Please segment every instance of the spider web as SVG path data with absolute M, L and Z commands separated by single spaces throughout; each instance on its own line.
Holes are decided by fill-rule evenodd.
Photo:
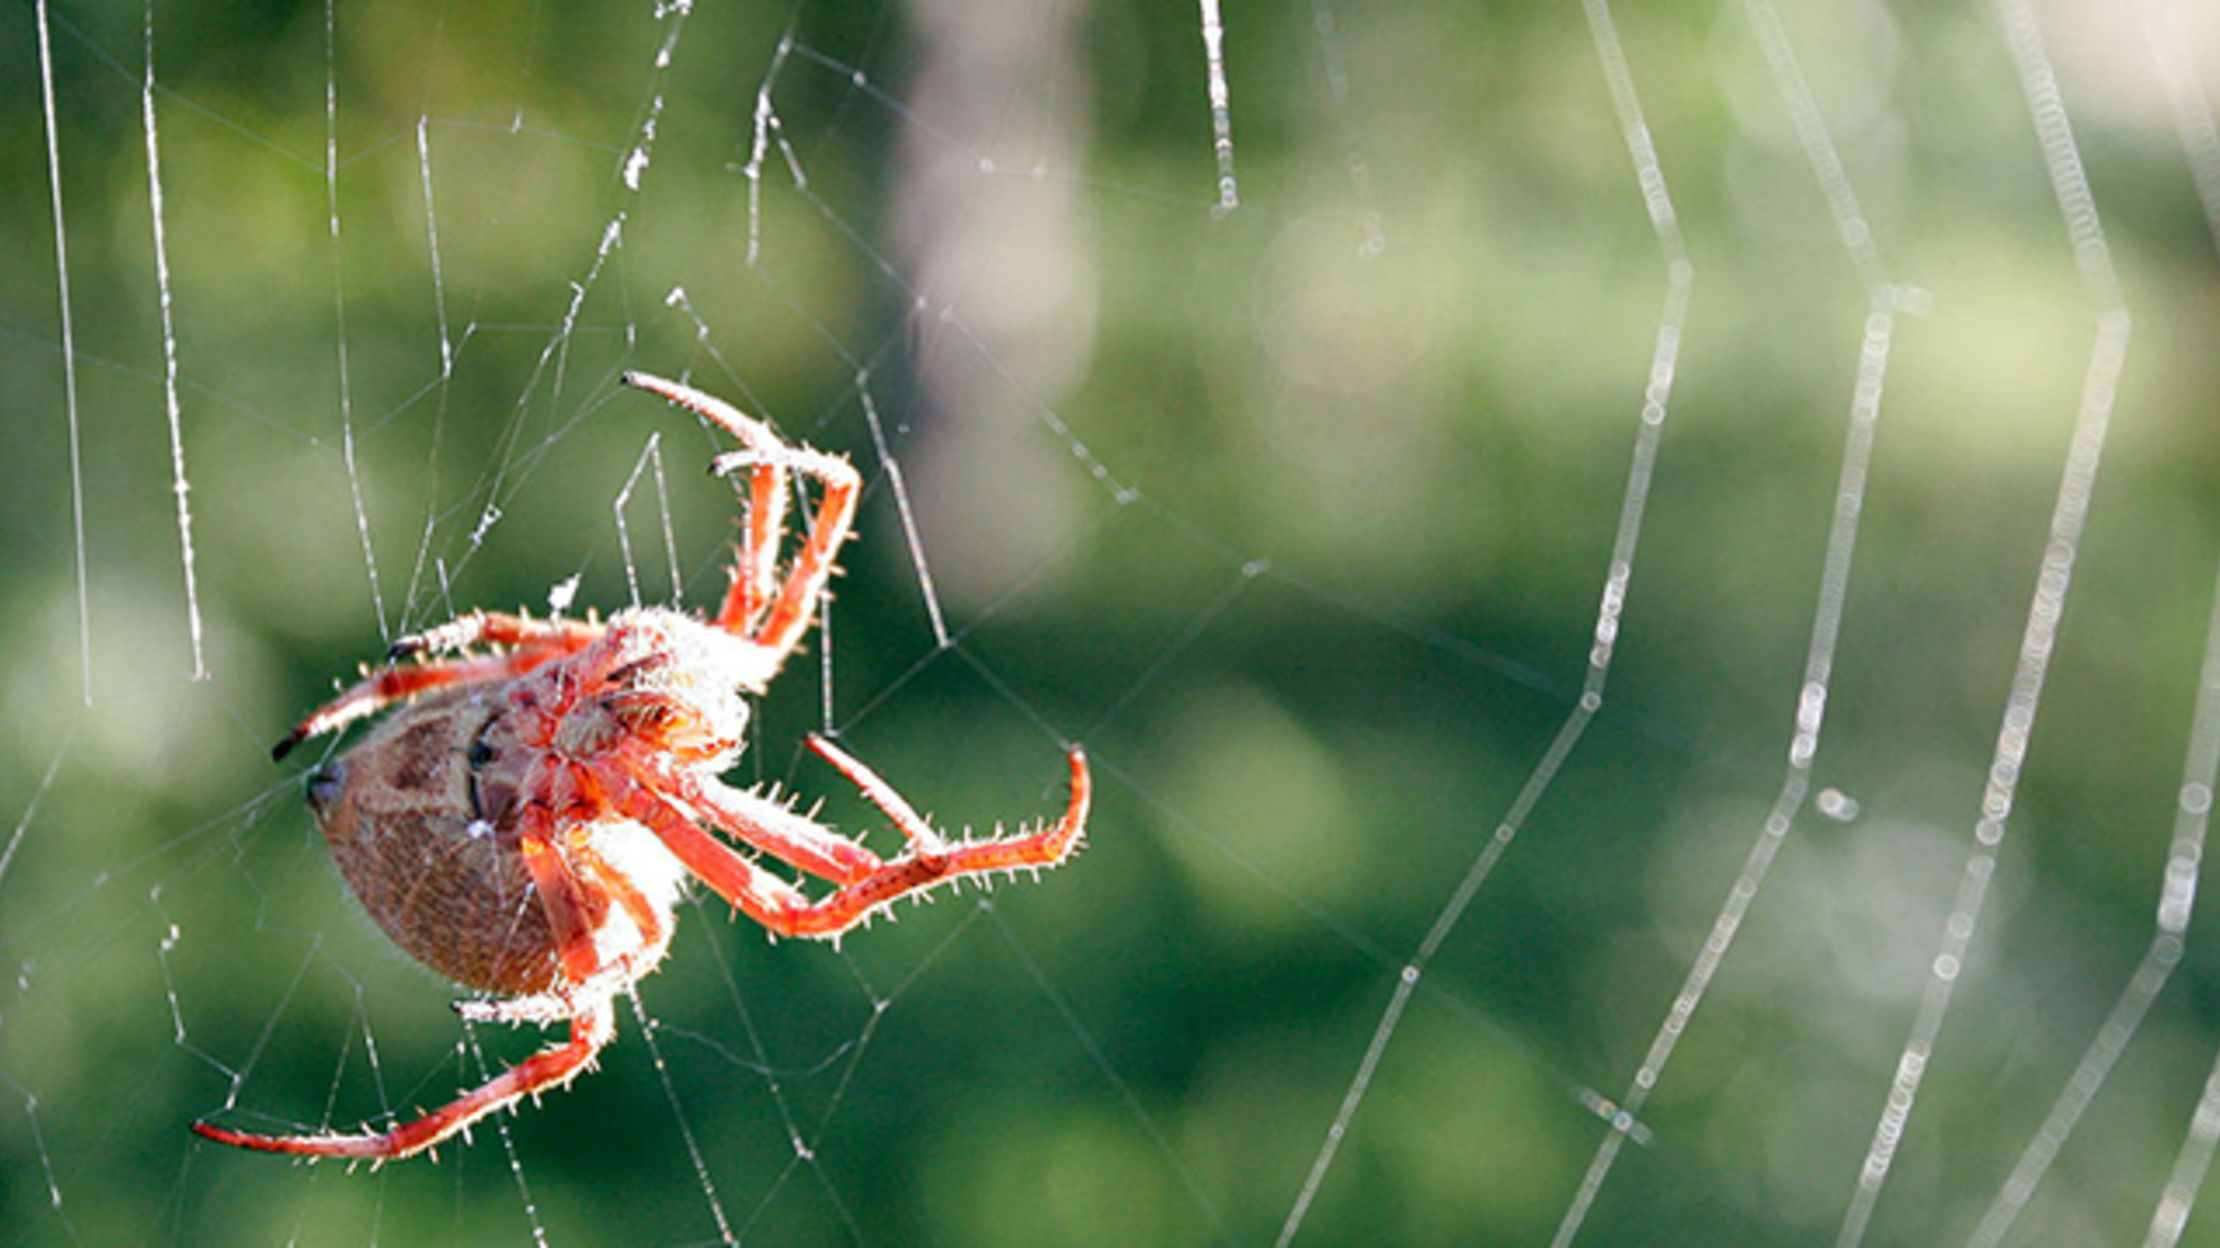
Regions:
M 2199 1194 L 2220 1132 L 2214 945 L 2195 898 L 2220 742 L 2211 414 L 2220 267 L 2219 30 L 2191 5 L 1791 6 L 1341 9 L 640 5 L 587 18 L 538 6 L 322 5 L 264 14 L 34 2 L 0 18 L 18 175 L 0 347 L 8 356 L 6 755 L 0 757 L 0 1144 L 7 1242 L 1752 1242 L 2220 1242 Z M 735 509 L 698 423 L 613 384 L 631 367 L 686 378 L 863 467 L 869 490 L 824 626 L 760 705 L 739 779 L 827 797 L 826 818 L 888 850 L 891 836 L 799 743 L 832 733 L 952 828 L 1055 811 L 1062 744 L 1086 743 L 1101 787 L 1088 851 L 1040 881 L 946 894 L 835 945 L 766 941 L 697 899 L 594 1074 L 428 1161 L 353 1172 L 215 1150 L 183 1130 L 204 1115 L 256 1130 L 349 1129 L 439 1103 L 545 1042 L 535 1031 L 465 1025 L 348 898 L 270 741 L 387 640 L 477 606 L 567 611 L 715 600 Z

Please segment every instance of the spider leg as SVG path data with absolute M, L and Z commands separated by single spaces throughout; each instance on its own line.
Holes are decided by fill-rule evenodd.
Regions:
M 551 647 L 563 654 L 573 653 L 587 646 L 605 630 L 601 624 L 569 619 L 536 620 L 521 614 L 475 610 L 440 625 L 394 641 L 386 653 L 389 660 L 436 652 L 457 652 L 478 644 L 531 647 Z
M 204 1138 L 241 1148 L 300 1156 L 395 1160 L 432 1148 L 487 1115 L 526 1097 L 564 1085 L 584 1071 L 616 1034 L 609 990 L 572 993 L 566 1002 L 559 993 L 496 1003 L 461 1003 L 459 1013 L 505 1022 L 570 1020 L 568 1041 L 535 1054 L 442 1107 L 382 1133 L 327 1133 L 281 1136 L 259 1135 L 196 1121 L 191 1128 Z M 587 920 L 590 907 L 587 889 L 546 839 L 552 821 L 543 808 L 530 808 L 519 840 L 557 938 L 565 978 L 574 986 L 588 983 L 601 968 Z
M 945 853 L 949 848 L 947 841 L 891 786 L 861 761 L 819 734 L 811 733 L 806 739 L 808 746 L 837 769 L 870 801 L 891 819 L 918 855 L 923 856 Z
M 1082 751 L 1070 751 L 1071 797 L 1059 820 L 1030 834 L 951 846 L 942 852 L 926 852 L 916 847 L 812 904 L 794 887 L 702 830 L 682 812 L 643 786 L 633 786 L 622 801 L 625 812 L 651 829 L 688 869 L 725 899 L 772 932 L 792 936 L 825 937 L 838 936 L 893 900 L 963 876 L 1059 865 L 1082 839 L 1091 795 L 1090 775 Z
M 216 1142 L 252 1150 L 312 1157 L 336 1157 L 380 1161 L 404 1158 L 433 1147 L 491 1113 L 523 1098 L 563 1085 L 588 1068 L 598 1052 L 614 1038 L 616 1024 L 608 997 L 572 1003 L 569 1037 L 564 1044 L 541 1051 L 439 1109 L 383 1133 L 270 1136 L 242 1132 L 200 1121 L 192 1123 L 194 1133 Z
M 883 860 L 865 846 L 844 837 L 795 810 L 787 802 L 759 793 L 737 788 L 688 768 L 640 767 L 637 775 L 658 793 L 671 796 L 688 811 L 720 831 L 805 872 L 839 885 L 854 882 L 883 867 Z M 609 787 L 618 791 L 635 782 L 620 780 Z
M 749 478 L 749 499 L 745 514 L 747 533 L 744 544 L 736 548 L 730 587 L 716 617 L 721 626 L 739 634 L 751 626 L 775 592 L 777 552 L 784 535 L 784 519 L 790 503 L 790 490 L 783 461 L 749 450 L 718 457 L 711 466 L 716 475 L 729 476 L 746 467 Z
M 470 1022 L 547 1025 L 571 1017 L 571 999 L 608 995 L 639 974 L 638 968 L 623 964 L 604 966 L 595 956 L 591 936 L 573 924 L 558 951 L 566 969 L 566 986 L 552 991 L 511 998 L 463 998 L 452 1003 L 457 1014 Z M 645 948 L 660 951 L 667 937 L 665 920 L 631 880 L 584 840 L 568 844 L 560 857 L 527 862 L 552 920 L 557 903 L 574 916 L 585 904 L 575 872 L 581 869 L 592 878 L 590 885 L 614 897 L 630 916 Z M 545 848 L 532 848 L 527 854 L 545 854 Z M 595 976 L 609 982 L 594 983 Z M 551 904 L 551 896 L 563 899 Z M 569 977 L 586 975 L 583 981 Z
M 817 601 L 834 569 L 834 556 L 851 529 L 862 478 L 846 459 L 802 446 L 787 446 L 769 426 L 692 387 L 640 372 L 624 374 L 625 384 L 652 392 L 719 425 L 743 444 L 743 451 L 716 460 L 719 473 L 749 469 L 751 484 L 748 531 L 735 568 L 733 585 L 715 621 L 718 626 L 753 641 L 782 661 L 798 644 L 810 626 Z M 783 584 L 776 581 L 776 562 L 788 497 L 785 475 L 791 470 L 817 480 L 822 492 L 815 516 Z
M 643 786 L 634 788 L 621 803 L 622 809 L 653 832 L 683 865 L 728 902 L 767 927 L 779 916 L 808 907 L 807 898 L 793 885 L 740 854 L 697 825 L 689 815 Z
M 602 966 L 593 938 L 594 899 L 588 895 L 588 887 L 554 846 L 549 831 L 552 819 L 544 807 L 528 806 L 519 821 L 518 847 L 554 933 L 564 976 L 571 985 L 581 985 L 592 979 Z
M 749 485 L 745 542 L 738 547 L 727 594 L 716 617 L 719 626 L 737 633 L 745 630 L 775 594 L 777 557 L 790 497 L 784 444 L 766 424 L 744 415 L 721 400 L 686 385 L 634 371 L 623 376 L 624 384 L 652 392 L 717 424 L 743 444 L 743 451 L 718 457 L 711 466 L 714 474 L 727 477 L 747 468 Z
M 514 1026 L 527 1024 L 548 1025 L 572 1017 L 571 1002 L 561 993 L 548 992 L 518 997 L 502 998 L 461 998 L 450 1002 L 457 1015 L 469 1022 L 495 1023 Z
M 631 920 L 644 947 L 660 951 L 667 935 L 663 918 L 630 876 L 610 862 L 590 843 L 580 839 L 567 847 L 567 856 L 592 876 L 595 885 L 601 893 L 616 900 Z
M 369 675 L 309 715 L 272 749 L 272 759 L 281 760 L 301 742 L 372 715 L 393 702 L 427 691 L 459 685 L 514 677 L 532 670 L 564 653 L 553 647 L 525 647 L 500 655 L 439 661 L 405 666 L 390 666 Z
M 798 646 L 812 624 L 816 605 L 833 572 L 835 556 L 851 530 L 862 481 L 854 467 L 844 458 L 805 448 L 794 448 L 785 453 L 791 468 L 817 479 L 823 488 L 816 514 L 785 580 L 751 639 L 782 659 Z

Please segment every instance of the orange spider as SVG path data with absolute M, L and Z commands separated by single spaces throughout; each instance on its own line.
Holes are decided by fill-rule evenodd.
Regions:
M 348 753 L 310 773 L 306 796 L 343 876 L 370 915 L 408 953 L 456 982 L 492 995 L 455 1003 L 464 1019 L 511 1024 L 569 1022 L 568 1042 L 539 1052 L 443 1107 L 382 1132 L 259 1135 L 196 1121 L 194 1132 L 227 1145 L 297 1155 L 395 1160 L 430 1148 L 490 1113 L 578 1076 L 615 1035 L 613 998 L 658 966 L 672 936 L 674 904 L 689 873 L 774 934 L 835 937 L 900 897 L 964 876 L 1059 865 L 1081 842 L 1091 786 L 1083 752 L 1070 750 L 1070 802 L 1056 823 L 1013 837 L 949 843 L 866 765 L 814 734 L 808 743 L 899 827 L 908 845 L 890 861 L 769 797 L 721 782 L 741 751 L 750 695 L 760 694 L 803 639 L 852 521 L 861 478 L 845 459 L 781 441 L 767 425 L 683 384 L 632 372 L 623 380 L 701 415 L 735 436 L 743 448 L 714 459 L 716 474 L 748 474 L 745 532 L 726 596 L 713 621 L 663 608 L 632 608 L 603 623 L 475 612 L 395 643 L 387 657 L 425 660 L 375 672 L 305 719 L 272 754 L 414 697 Z M 793 472 L 820 483 L 818 510 L 783 581 L 777 575 Z M 703 824 L 837 888 L 818 901 L 705 830 Z M 463 653 L 480 644 L 503 648 L 482 658 Z

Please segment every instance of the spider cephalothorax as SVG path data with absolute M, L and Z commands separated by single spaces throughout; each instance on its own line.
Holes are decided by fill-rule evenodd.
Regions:
M 258 1135 L 196 1121 L 194 1131 L 225 1144 L 296 1155 L 391 1159 L 426 1150 L 491 1112 L 575 1077 L 614 1036 L 613 997 L 656 967 L 670 943 L 674 904 L 689 874 L 774 934 L 834 937 L 894 900 L 954 878 L 1060 864 L 1081 841 L 1091 785 L 1082 752 L 1069 751 L 1071 799 L 1058 821 L 1014 837 L 950 843 L 865 765 L 820 736 L 808 742 L 893 821 L 907 841 L 903 854 L 888 860 L 774 799 L 720 781 L 741 751 L 750 695 L 761 693 L 805 635 L 853 517 L 860 479 L 845 459 L 781 442 L 767 426 L 692 387 L 635 372 L 624 379 L 708 418 L 743 444 L 715 462 L 719 474 L 747 477 L 745 530 L 728 594 L 711 620 L 657 607 L 622 611 L 605 623 L 475 612 L 394 644 L 387 665 L 309 716 L 273 752 L 280 757 L 302 741 L 413 698 L 352 749 L 309 775 L 308 799 L 343 876 L 379 927 L 416 959 L 486 997 L 457 1002 L 466 1019 L 512 1023 L 569 1021 L 569 1041 L 536 1054 L 432 1113 L 381 1132 Z M 783 578 L 778 567 L 794 473 L 819 483 L 817 509 Z M 835 887 L 816 901 L 703 826 Z

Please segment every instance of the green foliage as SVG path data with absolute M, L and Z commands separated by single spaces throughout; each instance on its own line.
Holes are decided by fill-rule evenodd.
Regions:
M 1579 692 L 1667 286 L 1587 29 L 1574 8 L 1341 6 L 1228 6 L 1240 211 L 1216 219 L 1203 59 L 1191 6 L 963 10 L 699 5 L 657 72 L 671 22 L 643 6 L 337 5 L 169 4 L 153 10 L 164 203 L 206 669 L 194 681 L 168 448 L 140 86 L 143 10 L 57 7 L 53 74 L 76 342 L 63 356 L 33 8 L 0 13 L 0 413 L 0 834 L 0 1060 L 0 1242 L 450 1243 L 703 1242 L 717 1231 L 682 1118 L 732 1230 L 761 1243 L 1117 1244 L 1269 1241 L 1280 1230 L 1408 961 L 1536 767 Z M 434 1105 L 541 1038 L 457 1025 L 438 984 L 360 917 L 269 743 L 396 632 L 475 606 L 542 606 L 563 580 L 605 611 L 633 592 L 612 507 L 655 436 L 687 603 L 717 594 L 733 500 L 699 471 L 715 443 L 681 416 L 611 385 L 630 366 L 692 377 L 875 474 L 833 617 L 833 719 L 848 744 L 950 827 L 1053 811 L 1059 736 L 1085 740 L 1103 773 L 1089 850 L 1063 872 L 909 910 L 833 948 L 781 942 L 694 906 L 663 969 L 594 1076 L 430 1162 L 349 1175 L 193 1143 L 195 1116 L 285 1130 Z M 1605 709 L 1427 969 L 1306 1220 L 1303 1243 L 1537 1242 L 1550 1235 L 1605 1127 L 1582 1101 L 1622 1095 L 1781 784 L 1868 304 L 1740 7 L 1652 6 L 1616 14 L 1696 267 L 1683 351 Z M 1817 777 L 1861 803 L 1849 824 L 1805 811 L 1588 1226 L 1592 1243 L 1813 1240 L 1838 1224 L 1965 857 L 2088 355 L 2094 320 L 1991 15 L 1797 7 L 1783 14 L 1895 279 L 1930 292 L 1931 311 L 1900 319 Z M 1876 1230 L 1915 1243 L 1964 1235 L 1997 1189 L 2149 939 L 2213 585 L 2220 272 L 2134 20 L 2044 12 L 2136 325 L 2113 434 L 2000 874 Z M 2213 1056 L 2213 943 L 2200 920 L 2182 970 L 2036 1201 L 2057 1243 L 2139 1235 Z M 824 719 L 818 661 L 805 656 L 772 693 L 741 776 L 829 794 L 840 827 L 873 821 L 797 743 Z M 670 597 L 656 483 L 646 472 L 624 511 L 641 596 Z M 935 585 L 923 589 L 860 396 L 858 369 L 912 494 Z M 750 217 L 757 97 L 790 30 L 772 98 L 807 188 L 772 146 Z M 75 538 L 64 370 L 74 369 L 85 537 Z M 655 145 L 635 195 L 623 170 L 650 111 Z M 336 183 L 325 181 L 326 79 L 336 84 Z M 938 47 L 988 122 L 927 72 Z M 92 687 L 80 681 L 80 554 Z

